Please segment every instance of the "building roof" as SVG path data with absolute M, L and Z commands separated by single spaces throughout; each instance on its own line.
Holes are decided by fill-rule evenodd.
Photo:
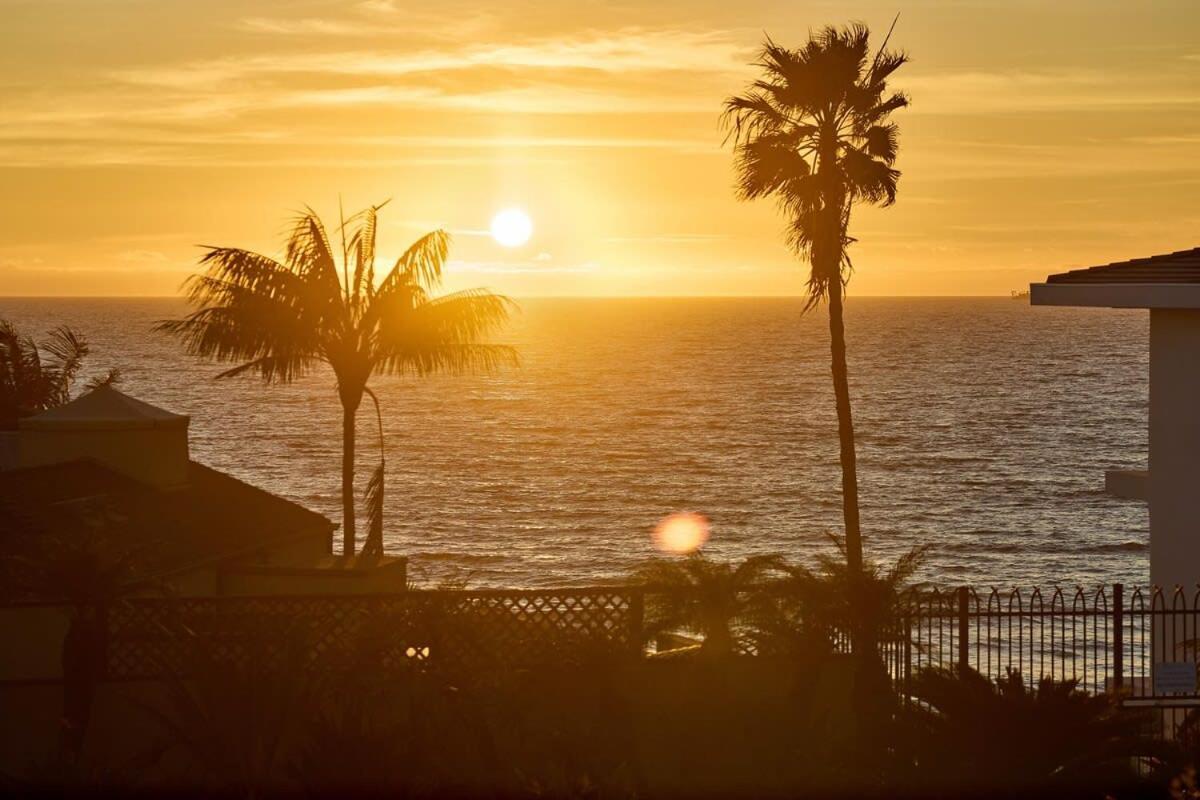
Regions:
M 101 428 L 106 429 L 123 428 L 187 427 L 190 417 L 173 413 L 127 395 L 110 385 L 103 385 L 65 404 L 19 421 L 19 428 L 26 429 Z
M 1050 275 L 1045 282 L 1052 284 L 1094 284 L 1098 283 L 1143 284 L 1163 284 L 1200 283 L 1200 247 L 1171 253 L 1117 262 Z
M 6 555 L 33 555 L 49 540 L 85 535 L 89 525 L 128 557 L 141 576 L 167 575 L 241 555 L 298 538 L 319 537 L 328 540 L 334 525 L 327 517 L 191 460 L 188 465 L 188 485 L 170 490 L 155 489 L 93 460 L 78 460 L 2 472 L 0 483 L 0 552 Z
M 1200 309 L 1200 247 L 1171 253 L 1117 262 L 1049 275 L 1044 283 L 1030 284 L 1030 301 L 1032 305 L 1080 306 L 1099 307 L 1165 309 Z

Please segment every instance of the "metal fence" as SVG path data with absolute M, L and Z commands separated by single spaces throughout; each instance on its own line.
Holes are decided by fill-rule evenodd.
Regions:
M 904 602 L 899 633 L 889 645 L 889 668 L 902 685 L 924 666 L 970 667 L 991 678 L 1003 677 L 1008 670 L 1018 670 L 1030 684 L 1041 678 L 1078 681 L 1081 689 L 1094 693 L 1119 691 L 1127 704 L 1171 706 L 1200 705 L 1196 676 L 1200 623 L 1200 590 L 1189 592 L 1179 588 L 1165 592 L 1159 588 L 1127 590 L 1121 583 L 1092 590 L 978 591 L 969 587 L 913 593 Z

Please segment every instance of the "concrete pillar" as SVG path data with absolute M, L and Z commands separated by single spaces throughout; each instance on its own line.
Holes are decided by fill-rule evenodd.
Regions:
M 1151 309 L 1150 332 L 1149 494 L 1151 581 L 1169 591 L 1177 584 L 1190 588 L 1200 581 L 1200 310 L 1160 309 Z

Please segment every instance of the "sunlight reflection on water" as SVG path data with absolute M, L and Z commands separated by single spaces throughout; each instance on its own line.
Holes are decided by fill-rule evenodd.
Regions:
M 823 312 L 802 317 L 799 300 L 526 300 L 509 337 L 522 349 L 523 368 L 494 376 L 374 382 L 384 408 L 389 468 L 388 547 L 413 555 L 416 578 L 469 577 L 471 585 L 542 585 L 611 579 L 655 553 L 650 532 L 674 508 L 701 508 L 713 523 L 709 554 L 730 557 L 776 552 L 804 561 L 828 546 L 825 533 L 840 529 L 838 451 Z M 849 356 L 858 435 L 864 527 L 869 554 L 891 559 L 918 541 L 935 545 L 925 571 L 930 579 L 1001 584 L 1146 581 L 1147 516 L 1143 506 L 1102 495 L 1104 469 L 1145 465 L 1147 396 L 1147 318 L 1142 312 L 1038 308 L 1007 299 L 851 299 L 848 311 Z M 0 316 L 37 331 L 68 322 L 93 342 L 92 368 L 120 367 L 125 391 L 175 411 L 192 414 L 192 457 L 338 518 L 340 415 L 331 382 L 323 374 L 289 387 L 265 387 L 255 380 L 212 381 L 218 368 L 185 358 L 174 342 L 148 332 L 153 321 L 185 310 L 176 300 L 0 299 Z M 359 475 L 364 483 L 377 457 L 373 425 L 363 411 Z

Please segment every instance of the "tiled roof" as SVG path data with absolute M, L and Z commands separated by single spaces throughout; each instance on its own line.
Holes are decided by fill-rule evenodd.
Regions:
M 0 472 L 0 555 L 31 555 L 47 537 L 82 535 L 89 519 L 102 519 L 105 538 L 130 555 L 139 574 L 162 575 L 246 553 L 271 544 L 308 536 L 329 540 L 334 523 L 322 515 L 194 461 L 188 463 L 188 485 L 165 491 L 151 487 L 89 459 Z
M 1051 275 L 1045 281 L 1051 284 L 1200 284 L 1200 247 L 1172 253 L 1125 261 Z

